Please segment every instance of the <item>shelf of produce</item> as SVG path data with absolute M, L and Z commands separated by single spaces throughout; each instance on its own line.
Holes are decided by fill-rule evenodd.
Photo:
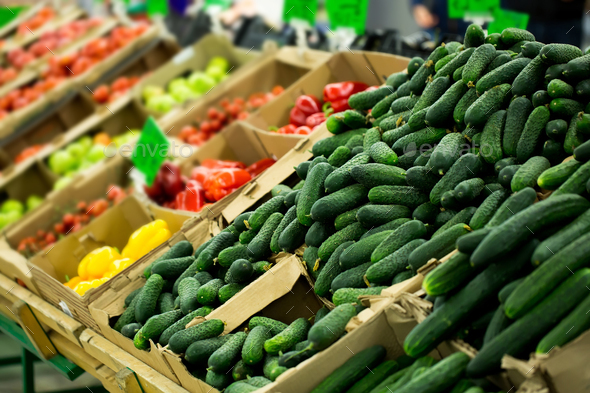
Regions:
M 4 53 L 8 52 L 16 48 L 25 47 L 36 40 L 45 33 L 55 30 L 66 23 L 71 22 L 84 16 L 86 14 L 82 9 L 70 4 L 71 5 L 65 5 L 64 9 L 56 10 L 55 17 L 49 20 L 39 28 L 33 30 L 27 29 L 28 32 L 22 35 L 14 35 L 9 39 L 5 43 L 1 50 Z M 19 15 L 20 22 L 18 24 L 24 23 L 29 18 L 23 18 Z M 36 9 L 34 13 L 28 15 L 29 17 L 34 15 L 38 9 Z M 33 10 L 29 10 L 28 13 Z M 2 34 L 0 31 L 0 37 Z M 6 28 L 5 26 L 2 30 Z
M 31 6 L 27 9 L 18 14 L 18 16 L 5 25 L 0 28 L 0 39 L 6 40 L 15 33 L 19 25 L 34 16 L 39 10 L 47 5 L 47 2 L 40 1 Z
M 133 88 L 133 96 L 139 107 L 146 113 L 156 118 L 163 117 L 165 124 L 170 119 L 188 111 L 195 104 L 209 100 L 209 92 L 225 85 L 230 78 L 219 81 L 213 78 L 214 86 L 208 91 L 203 91 L 199 97 L 191 99 L 188 96 L 181 106 L 167 106 L 171 111 L 167 113 L 157 108 L 150 109 L 144 102 L 143 98 L 145 89 L 159 90 L 165 88 L 172 79 L 188 77 L 193 72 L 203 73 L 209 63 L 213 58 L 220 57 L 227 61 L 227 70 L 226 75 L 232 76 L 240 72 L 241 68 L 261 55 L 256 51 L 247 51 L 241 48 L 235 48 L 225 36 L 209 34 L 190 47 L 185 48 L 156 71 L 145 78 Z
M 161 39 L 153 41 L 127 59 L 118 66 L 111 70 L 94 83 L 82 88 L 78 89 L 47 108 L 41 113 L 21 123 L 14 133 L 0 140 L 0 168 L 2 172 L 0 179 L 0 185 L 4 184 L 20 174 L 37 160 L 45 158 L 56 149 L 62 147 L 64 142 L 70 142 L 81 133 L 95 126 L 127 105 L 130 100 L 130 91 L 107 103 L 102 104 L 96 103 L 89 91 L 95 91 L 99 84 L 112 83 L 120 77 L 131 77 L 144 75 L 160 66 L 167 58 L 179 50 L 174 43 Z M 14 163 L 14 159 L 26 149 L 38 144 L 46 144 L 41 150 L 18 163 Z M 70 130 L 72 137 L 67 137 Z
M 2 120 L 2 132 L 0 136 L 4 138 L 16 131 L 18 126 L 36 116 L 43 116 L 43 112 L 53 105 L 58 105 L 68 94 L 73 96 L 76 92 L 90 84 L 100 80 L 106 72 L 117 67 L 121 64 L 125 64 L 126 60 L 131 57 L 135 57 L 139 51 L 151 42 L 155 40 L 160 34 L 159 28 L 155 26 L 150 26 L 143 33 L 125 46 L 119 49 L 97 64 L 79 74 L 64 80 L 55 87 L 47 91 L 39 98 L 24 107 L 12 112 Z M 7 93 L 10 89 L 2 87 L 0 91 Z M 37 75 L 26 83 L 29 83 L 38 77 Z M 69 56 L 70 51 L 62 56 Z
M 199 129 L 199 122 L 208 119 L 208 112 L 212 107 L 223 111 L 220 104 L 224 99 L 232 102 L 236 99 L 243 99 L 248 106 L 250 96 L 263 94 L 272 91 L 276 85 L 286 89 L 311 70 L 328 60 L 332 56 L 327 52 L 308 50 L 300 54 L 296 48 L 290 47 L 284 47 L 280 49 L 265 52 L 258 58 L 233 71 L 230 77 L 222 83 L 214 87 L 207 96 L 187 103 L 159 119 L 159 123 L 163 129 L 170 130 L 170 135 L 177 137 L 185 126 L 194 126 Z M 257 107 L 251 109 L 246 107 L 246 111 L 256 111 Z

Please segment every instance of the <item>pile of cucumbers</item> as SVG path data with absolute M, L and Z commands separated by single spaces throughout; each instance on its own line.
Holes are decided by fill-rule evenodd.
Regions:
M 405 352 L 412 357 L 424 356 L 449 336 L 463 338 L 481 351 L 466 367 L 467 377 L 479 378 L 499 371 L 503 354 L 526 357 L 531 347 L 541 354 L 570 341 L 590 327 L 590 298 L 586 287 L 590 287 L 590 201 L 590 114 L 590 55 L 571 45 L 538 43 L 530 32 L 513 28 L 486 37 L 480 26 L 470 25 L 463 45 L 452 42 L 436 48 L 426 60 L 412 59 L 406 71 L 390 75 L 383 87 L 351 96 L 348 103 L 352 109 L 329 118 L 325 126 L 335 135 L 317 142 L 312 149 L 315 158 L 296 167 L 297 174 L 306 181 L 300 191 L 290 191 L 285 198 L 295 202 L 298 227 L 306 234 L 304 259 L 310 272 L 316 272 L 315 292 L 339 304 L 340 281 L 346 281 L 349 291 L 359 296 L 411 277 L 432 258 L 441 258 L 458 248 L 451 259 L 427 274 L 423 284 L 435 311 L 411 332 L 405 342 Z
M 462 378 L 469 360 L 466 354 L 459 352 L 455 353 L 440 361 L 428 356 L 421 357 L 417 359 L 404 355 L 394 360 L 384 360 L 387 354 L 385 348 L 379 344 L 358 352 L 332 373 L 311 392 L 314 393 L 337 393 L 341 392 L 354 393 L 387 393 L 394 392 L 405 393 L 430 392 L 471 393 L 481 393 L 497 391 L 491 383 L 485 379 L 474 381 Z

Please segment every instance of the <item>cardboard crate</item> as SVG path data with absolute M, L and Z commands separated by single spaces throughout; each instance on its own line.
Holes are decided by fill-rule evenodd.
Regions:
M 590 385 L 590 376 L 585 365 L 589 363 L 590 335 L 590 329 L 562 347 L 556 347 L 550 350 L 548 354 L 541 355 L 533 353 L 527 360 L 516 359 L 506 354 L 502 360 L 502 368 L 506 370 L 509 378 L 522 386 L 526 384 L 535 385 L 539 390 L 546 389 L 556 393 L 580 393 L 587 392 Z
M 91 302 L 89 310 L 96 326 L 95 331 L 100 333 L 111 342 L 122 348 L 136 358 L 153 368 L 160 373 L 173 380 L 178 381 L 175 375 L 161 355 L 161 350 L 152 341 L 150 351 L 142 351 L 135 348 L 132 341 L 111 328 L 110 323 L 111 319 L 121 315 L 124 310 L 124 301 L 128 294 L 145 284 L 144 269 L 158 257 L 169 250 L 171 246 L 182 240 L 187 240 L 194 244 L 202 244 L 211 237 L 211 232 L 218 233 L 219 229 L 208 220 L 194 220 L 188 225 L 162 245 L 145 256 L 116 277 L 109 281 L 109 288 Z
M 197 318 L 191 323 L 196 323 L 212 319 L 219 319 L 226 323 L 224 334 L 244 330 L 250 318 L 254 316 L 263 316 L 275 319 L 288 324 L 299 318 L 312 318 L 322 306 L 305 277 L 305 271 L 295 257 L 291 255 L 280 262 L 257 280 L 244 289 L 222 306 L 216 309 L 204 318 Z M 163 349 L 162 354 L 180 381 L 180 385 L 192 393 L 218 392 L 213 388 L 194 377 L 190 372 L 180 356 L 167 349 Z
M 284 47 L 280 49 L 270 50 L 259 58 L 251 62 L 241 71 L 232 75 L 223 83 L 213 88 L 207 96 L 194 102 L 183 110 L 172 111 L 170 115 L 164 116 L 159 122 L 163 129 L 171 130 L 169 135 L 173 136 L 178 135 L 183 127 L 207 118 L 207 110 L 212 106 L 219 107 L 218 102 L 225 98 L 232 100 L 237 97 L 246 99 L 252 94 L 260 92 L 270 92 L 273 87 L 279 85 L 286 89 L 311 70 L 328 60 L 332 56 L 328 52 L 309 50 L 299 54 L 299 48 L 289 47 Z
M 354 54 L 346 52 L 335 54 L 328 60 L 305 75 L 290 87 L 282 94 L 250 116 L 246 121 L 261 130 L 267 130 L 272 126 L 280 126 L 288 124 L 290 109 L 299 95 L 312 94 L 321 98 L 324 85 L 330 83 L 349 80 L 362 81 L 371 85 L 381 85 L 389 74 L 404 70 L 407 66 L 409 59 L 397 56 L 377 53 L 355 51 Z M 324 123 L 320 128 L 302 140 L 298 146 L 243 190 L 223 212 L 224 218 L 228 221 L 232 221 L 241 213 L 248 210 L 257 203 L 269 197 L 270 190 L 276 185 L 296 178 L 294 169 L 298 164 L 311 158 L 310 150 L 315 142 L 331 135 L 327 130 Z
M 210 158 L 224 160 L 238 160 L 250 165 L 264 158 L 270 158 L 279 159 L 287 154 L 299 144 L 301 138 L 297 136 L 263 132 L 256 129 L 245 123 L 239 122 L 234 122 L 201 146 L 197 147 L 186 145 L 196 149 L 188 158 L 179 158 L 182 174 L 190 178 L 192 169 L 197 166 L 205 159 Z M 150 200 L 146 194 L 145 199 L 149 208 L 154 214 L 171 215 L 178 219 L 184 218 L 183 222 L 188 218 L 197 216 L 211 218 L 218 216 L 221 212 L 249 183 L 247 183 L 231 194 L 198 213 L 171 209 L 160 206 Z M 144 189 L 139 189 L 138 192 L 142 193 Z
M 400 337 L 400 329 L 404 324 L 393 305 L 389 304 L 388 306 L 376 312 L 372 312 L 368 309 L 358 314 L 368 313 L 368 318 L 359 327 L 351 326 L 350 321 L 347 327 L 348 333 L 329 347 L 293 368 L 289 369 L 279 376 L 275 382 L 260 389 L 259 392 L 304 393 L 310 392 L 334 371 L 358 352 L 375 345 L 383 345 L 387 351 L 386 360 L 394 360 L 403 355 L 403 337 Z M 434 353 L 430 355 L 437 359 L 441 358 L 440 354 Z
M 172 118 L 177 117 L 179 113 L 184 113 L 197 102 L 200 102 L 208 99 L 208 94 L 194 100 L 190 100 L 176 107 L 166 114 L 153 111 L 144 106 L 142 95 L 143 88 L 151 85 L 166 88 L 168 83 L 173 79 L 179 77 L 188 76 L 191 72 L 196 71 L 204 70 L 212 57 L 219 56 L 224 57 L 230 63 L 231 75 L 237 73 L 239 69 L 252 60 L 259 56 L 259 53 L 255 51 L 247 51 L 243 49 L 235 47 L 226 37 L 212 34 L 209 34 L 190 47 L 185 48 L 155 72 L 138 83 L 133 89 L 133 95 L 135 100 L 146 113 L 155 117 Z M 217 89 L 226 83 L 230 77 L 216 86 L 213 90 Z
M 63 285 L 66 280 L 66 276 L 72 277 L 77 276 L 77 268 L 79 263 L 90 251 L 103 246 L 108 245 L 122 250 L 131 234 L 140 227 L 152 221 L 152 217 L 136 198 L 130 196 L 117 205 L 112 207 L 81 230 L 66 236 L 47 251 L 38 254 L 27 262 L 32 274 L 34 284 L 43 298 L 86 326 L 98 328 L 88 310 L 88 305 L 106 291 L 115 282 L 117 277 L 124 275 L 132 269 L 133 265 L 127 268 L 107 282 L 97 288 L 91 289 L 83 296 L 79 296 L 71 289 Z

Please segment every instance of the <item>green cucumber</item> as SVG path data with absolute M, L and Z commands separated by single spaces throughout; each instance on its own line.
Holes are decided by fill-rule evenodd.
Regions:
M 395 142 L 392 146 L 394 152 L 399 155 L 408 153 L 409 151 L 418 150 L 424 145 L 432 145 L 439 142 L 449 131 L 444 128 L 428 127 L 410 134 L 402 137 Z
M 407 125 L 411 131 L 417 131 L 426 127 L 427 125 L 425 121 L 426 115 L 430 107 L 430 105 L 418 111 L 414 110 L 413 113 L 408 120 Z M 391 139 L 387 138 L 388 145 L 394 144 L 392 140 Z
M 351 246 L 354 242 L 350 241 L 345 241 L 337 246 L 327 261 L 324 267 L 320 272 L 316 280 L 314 288 L 315 293 L 319 296 L 326 296 L 329 292 L 333 279 L 339 275 L 342 271 L 339 261 L 340 257 L 346 248 Z
M 318 256 L 318 247 L 307 247 L 304 252 L 301 258 L 305 264 L 307 270 L 311 277 L 316 281 L 319 274 L 323 267 L 320 263 L 321 262 Z
M 281 251 L 281 247 L 279 245 L 279 238 L 282 233 L 293 220 L 297 220 L 296 206 L 292 206 L 285 214 L 277 228 L 274 231 L 271 238 L 270 246 L 270 250 L 274 253 L 278 253 Z
M 488 90 L 479 97 L 466 111 L 464 120 L 467 126 L 473 126 L 475 127 L 483 125 L 492 114 L 500 109 L 506 97 L 511 90 L 511 86 L 508 84 L 501 84 Z
M 336 135 L 326 138 L 320 140 L 313 145 L 312 149 L 312 153 L 316 158 L 320 156 L 329 157 L 334 151 L 338 146 L 346 145 L 349 140 L 354 137 L 358 135 L 362 136 L 366 131 L 365 127 L 360 129 L 348 131 L 341 134 Z M 308 169 L 311 170 L 312 168 Z
M 484 201 L 477 209 L 477 210 L 469 222 L 469 227 L 473 230 L 482 229 L 489 222 L 505 200 L 509 197 L 509 193 L 507 190 L 502 189 L 494 192 L 484 200 Z
M 340 231 L 351 224 L 357 222 L 356 215 L 357 211 L 363 206 L 360 206 L 340 214 L 334 219 L 334 227 L 336 231 Z
M 383 164 L 388 165 L 394 165 L 398 162 L 398 158 L 395 152 L 393 152 L 385 142 L 377 142 L 372 145 L 368 151 L 370 156 L 374 162 Z
M 478 47 L 484 44 L 485 40 L 485 33 L 480 25 L 476 24 L 470 24 L 467 28 L 464 37 L 464 48 Z
M 161 293 L 158 299 L 157 305 L 156 307 L 157 313 L 161 314 L 170 311 L 174 310 L 174 295 L 168 292 L 164 292 L 162 293 Z
M 358 296 L 363 296 L 380 295 L 382 290 L 387 288 L 387 286 L 376 286 L 378 287 L 362 288 L 342 288 L 338 290 L 333 294 L 332 299 L 333 303 L 338 306 L 348 303 L 358 303 Z
M 198 271 L 205 271 L 210 269 L 214 264 L 215 258 L 217 258 L 220 252 L 226 248 L 234 245 L 238 237 L 230 232 L 222 232 L 212 238 L 209 244 L 199 255 L 196 259 L 194 264 L 189 267 L 185 273 L 188 271 L 191 272 L 188 276 L 192 275 Z M 195 271 L 191 273 L 193 265 L 196 267 Z M 182 274 L 179 278 L 182 278 Z M 283 197 L 276 197 L 279 198 Z
M 220 391 L 221 391 L 228 387 L 233 381 L 231 374 L 223 373 L 217 373 L 211 370 L 207 370 L 205 381 L 205 383 Z
M 408 81 L 408 73 L 404 72 L 397 72 L 388 76 L 385 83 L 387 86 L 391 86 L 394 89 L 398 89 L 404 82 Z M 423 63 L 423 59 L 420 58 L 421 61 L 420 64 Z M 408 66 L 408 68 L 409 68 L 412 63 L 411 62 Z M 416 65 L 412 65 L 413 68 Z
M 395 391 L 399 393 L 412 393 L 416 392 L 431 393 L 442 392 L 456 384 L 463 376 L 470 360 L 469 356 L 462 352 L 456 352 L 445 358 L 432 367 L 427 369 L 423 373 Z
M 416 166 L 408 169 L 406 173 L 406 180 L 408 185 L 426 194 L 429 193 L 439 180 L 439 176 L 436 175 L 432 168 L 425 166 Z
M 501 170 L 498 176 L 498 181 L 503 187 L 507 189 L 511 189 L 511 183 L 514 176 L 522 166 L 523 165 L 509 165 L 507 166 Z
M 437 78 L 427 83 L 426 87 L 423 92 L 419 99 L 416 103 L 413 108 L 413 112 L 416 113 L 430 106 L 436 102 L 444 93 L 451 85 L 451 81 L 449 77 L 445 77 L 441 78 Z
M 273 213 L 267 218 L 262 227 L 257 234 L 247 246 L 248 254 L 251 259 L 256 261 L 259 260 L 264 259 L 271 254 L 270 246 L 273 234 L 281 222 L 284 216 L 279 212 Z M 280 244 L 280 238 L 279 240 L 279 246 Z
M 352 224 L 330 236 L 319 248 L 318 254 L 321 260 L 327 261 L 337 248 L 340 245 L 345 242 L 352 241 L 357 241 L 367 231 L 360 223 L 356 222 Z
M 427 274 L 423 281 L 422 286 L 428 295 L 436 297 L 444 295 L 452 291 L 462 285 L 477 272 L 469 263 L 469 255 L 461 252 L 457 252 L 447 261 L 439 265 L 433 270 Z M 469 235 L 464 235 L 461 239 Z
M 503 110 L 498 110 L 491 115 L 486 122 L 483 129 L 480 145 L 481 146 L 480 153 L 487 163 L 494 164 L 503 158 L 502 143 L 502 136 L 503 134 L 507 116 L 507 111 Z
M 373 128 L 368 129 L 364 136 L 363 143 L 363 149 L 368 152 L 369 149 L 373 144 L 381 141 L 381 130 L 377 128 L 373 127 Z
M 537 183 L 538 177 L 547 169 L 551 166 L 549 161 L 544 157 L 538 155 L 527 160 L 518 170 L 515 174 L 511 182 L 511 188 L 514 193 L 528 187 L 534 187 Z
M 519 161 L 525 163 L 533 154 L 537 145 L 540 136 L 550 119 L 550 112 L 545 106 L 540 106 L 535 108 L 529 116 L 526 122 L 522 133 L 519 139 L 516 149 L 516 155 Z
M 143 290 L 136 296 L 137 298 L 134 309 L 135 315 L 135 321 L 144 324 L 149 318 L 153 316 L 156 310 L 157 301 L 164 285 L 164 280 L 159 274 L 151 274 L 144 285 Z
M 537 354 L 546 354 L 551 351 L 552 348 L 556 346 L 562 347 L 566 344 L 580 335 L 585 331 L 590 328 L 590 315 L 588 311 L 590 308 L 590 296 L 586 296 L 584 300 L 578 305 L 549 332 L 541 340 L 538 344 L 536 350 Z
M 574 87 L 565 82 L 558 79 L 553 79 L 555 80 L 550 81 L 547 87 L 547 91 L 550 97 L 555 98 L 571 98 L 574 93 Z
M 266 328 L 270 333 L 273 336 L 278 334 L 284 330 L 289 326 L 282 322 L 266 317 L 257 316 L 251 318 L 248 325 L 249 330 L 251 331 L 257 327 L 262 326 Z
M 277 196 L 272 198 L 257 208 L 247 221 L 247 225 L 249 229 L 260 230 L 269 217 L 274 213 L 279 212 L 283 212 L 284 206 L 284 196 Z
M 363 288 L 367 286 L 363 278 L 368 268 L 372 265 L 370 261 L 365 263 L 357 266 L 344 271 L 334 278 L 331 284 L 331 291 L 334 292 L 341 288 Z
M 321 198 L 314 203 L 311 209 L 311 218 L 315 221 L 321 221 L 328 222 L 334 219 L 339 215 L 362 204 L 367 199 L 368 189 L 362 185 L 358 184 L 353 184 Z
M 483 74 L 486 68 L 496 56 L 496 48 L 491 44 L 483 44 L 477 48 L 466 64 L 462 74 L 462 82 L 468 87 L 475 87 L 475 83 Z
M 383 86 L 375 90 L 365 91 L 356 93 L 349 97 L 348 104 L 353 109 L 362 110 L 366 110 L 370 109 L 374 106 L 380 101 L 392 92 L 391 87 L 387 86 Z
M 375 248 L 394 231 L 384 231 L 369 236 L 353 244 L 340 256 L 339 261 L 341 267 L 344 272 L 350 269 L 371 261 L 371 255 Z M 332 288 L 334 284 L 332 281 Z
M 535 41 L 526 41 L 522 46 L 522 51 L 521 53 L 526 57 L 531 59 L 537 56 L 545 45 L 545 44 Z
M 369 202 L 376 204 L 389 204 L 406 206 L 411 209 L 415 208 L 421 204 L 428 201 L 428 196 L 421 192 L 410 186 L 378 186 L 371 189 L 368 194 Z
M 532 188 L 528 187 L 507 198 L 493 216 L 491 220 L 486 224 L 485 228 L 492 228 L 500 225 L 521 211 L 526 209 L 533 204 L 537 196 L 535 190 Z
M 370 189 L 371 188 L 382 185 L 405 185 L 406 183 L 405 176 L 406 178 L 406 171 L 400 168 L 382 164 L 372 163 L 370 164 L 366 164 L 353 166 L 350 170 L 350 173 L 353 179 L 359 183 Z
M 329 156 L 328 161 L 329 164 L 335 167 L 340 167 L 350 159 L 351 155 L 351 151 L 345 146 L 340 146 Z M 298 191 L 293 191 L 296 192 Z
M 582 163 L 574 159 L 573 159 L 554 166 L 544 171 L 537 180 L 539 187 L 549 190 L 556 190 L 570 178 L 582 165 Z
M 125 325 L 120 329 L 120 333 L 124 336 L 128 338 L 133 340 L 137 333 L 139 332 L 143 325 L 139 323 L 130 323 L 126 325 Z
M 320 163 L 314 167 L 308 175 L 306 182 L 302 188 L 297 206 L 297 217 L 300 223 L 308 226 L 312 225 L 313 221 L 311 217 L 311 209 L 314 203 L 324 195 L 324 183 L 326 179 L 334 170 L 332 166 L 326 163 Z
M 440 212 L 440 208 L 436 206 L 429 202 L 427 202 L 415 208 L 410 217 L 415 220 L 419 220 L 427 224 L 433 224 L 436 217 Z
M 304 340 L 308 333 L 311 324 L 306 318 L 299 318 L 293 322 L 284 330 L 264 342 L 264 349 L 268 354 L 275 355 L 281 352 L 285 352 L 297 343 Z
M 541 49 L 539 54 L 542 60 L 548 65 L 559 64 L 567 63 L 572 60 L 582 56 L 582 51 L 577 47 L 572 45 L 566 44 L 548 44 Z
M 427 241 L 423 239 L 413 239 L 394 252 L 369 267 L 366 272 L 366 277 L 369 282 L 378 284 L 389 283 L 398 274 L 406 270 L 408 263 L 408 258 L 410 253 Z
M 516 213 L 512 217 L 495 228 L 482 242 L 471 256 L 471 263 L 475 266 L 483 266 L 491 263 L 499 257 L 509 253 L 532 237 L 535 232 L 564 220 L 575 217 L 588 209 L 590 202 L 578 195 L 561 195 L 541 201 L 523 211 Z
M 460 51 L 458 56 L 457 56 L 436 72 L 433 79 L 437 79 L 441 77 L 449 77 L 454 76 L 455 71 L 462 67 L 466 64 L 470 57 L 474 52 L 476 48 L 467 48 L 461 51 Z
M 189 346 L 194 342 L 210 338 L 215 337 L 222 333 L 224 329 L 224 325 L 222 321 L 218 319 L 211 319 L 177 332 L 170 338 L 168 345 L 170 350 L 177 354 L 184 353 Z
M 470 232 L 470 229 L 467 225 L 459 223 L 449 228 L 436 237 L 428 241 L 420 246 L 411 253 L 408 258 L 408 262 L 413 272 L 417 272 L 417 270 L 428 262 L 432 258 L 441 258 L 446 255 L 454 249 L 456 240 L 461 236 Z
M 541 338 L 559 321 L 582 300 L 588 295 L 586 286 L 590 284 L 590 269 L 585 268 L 572 275 L 568 272 L 569 278 L 524 316 L 516 321 L 495 337 L 479 351 L 475 358 L 470 362 L 467 368 L 467 375 L 473 377 L 482 377 L 500 369 L 502 357 L 506 355 L 518 356 L 532 344 Z M 509 313 L 508 306 L 505 312 Z M 516 290 L 511 296 L 515 296 Z
M 416 220 L 412 220 L 404 224 L 390 234 L 372 251 L 370 259 L 371 263 L 376 263 L 393 253 L 412 240 L 419 239 L 425 237 L 427 232 L 426 228 L 422 222 Z
M 200 286 L 197 292 L 197 297 L 200 304 L 206 305 L 210 305 L 214 303 L 218 298 L 218 292 L 221 287 L 226 283 L 221 279 L 215 279 L 210 281 L 204 285 Z
M 239 237 L 239 241 L 242 245 L 246 245 L 252 241 L 257 234 L 258 232 L 259 231 L 250 229 L 241 233 Z M 229 263 L 229 261 L 223 261 L 223 257 L 222 259 L 222 263 Z M 227 253 L 234 254 L 235 250 L 231 252 L 227 251 L 229 252 Z M 221 252 L 223 252 L 228 249 L 226 249 Z M 225 258 L 226 254 L 224 254 Z M 218 256 L 218 260 L 219 262 L 219 258 Z
M 305 238 L 308 230 L 308 227 L 302 224 L 295 218 L 281 233 L 279 237 L 278 243 L 280 249 L 286 252 L 293 252 L 304 243 Z
M 555 98 L 550 102 L 549 107 L 552 113 L 556 114 L 558 116 L 566 117 L 568 118 L 572 116 L 576 115 L 584 110 L 584 105 L 576 100 L 568 98 Z
M 357 382 L 349 389 L 345 392 L 350 393 L 361 393 L 370 392 L 382 382 L 389 376 L 399 370 L 400 366 L 396 361 L 390 360 L 386 360 L 373 369 L 367 375 Z
M 471 178 L 473 179 L 468 179 L 461 182 L 454 188 L 454 196 L 459 203 L 466 204 L 477 198 L 484 188 L 485 184 L 484 180 L 480 178 Z
M 370 157 L 368 153 L 363 153 L 355 156 L 343 165 L 335 170 L 331 171 L 324 177 L 322 177 L 318 183 L 321 183 L 322 188 L 321 193 L 311 204 L 312 204 L 323 195 L 324 191 L 327 193 L 332 193 L 354 184 L 354 180 L 351 174 L 351 168 L 352 168 L 358 165 L 366 164 L 370 161 Z M 302 191 L 300 199 L 304 196 Z M 328 169 L 326 168 L 322 170 L 328 171 Z
M 455 332 L 469 317 L 471 312 L 487 300 L 495 296 L 500 288 L 522 270 L 529 262 L 530 256 L 537 242 L 532 242 L 521 248 L 515 255 L 500 262 L 492 264 L 485 269 L 455 294 L 449 298 L 439 307 L 435 307 L 433 312 L 422 322 L 413 328 L 404 341 L 404 350 L 409 356 L 416 357 L 427 354 L 436 347 L 451 334 Z
M 246 332 L 237 332 L 210 356 L 208 360 L 208 371 L 212 371 L 216 373 L 227 373 L 235 363 L 236 359 L 240 357 L 242 348 L 247 336 Z
M 447 191 L 454 189 L 460 182 L 477 176 L 482 167 L 482 162 L 476 155 L 469 153 L 462 156 L 453 164 L 449 170 L 434 187 L 430 193 L 430 202 L 436 205 L 440 204 L 441 196 Z M 368 195 L 370 200 L 371 191 Z
M 382 225 L 399 218 L 408 218 L 412 215 L 410 209 L 404 206 L 396 205 L 365 205 L 358 210 L 356 214 L 357 221 L 366 228 L 371 228 Z
M 198 309 L 186 315 L 182 318 L 167 328 L 160 336 L 158 342 L 161 346 L 166 346 L 173 335 L 178 332 L 185 329 L 185 326 L 196 317 L 204 317 L 210 313 L 213 309 L 205 306 Z
M 535 41 L 535 38 L 533 34 L 526 30 L 517 28 L 507 28 L 502 31 L 501 35 L 501 39 L 504 45 L 511 46 L 521 41 Z
M 590 160 L 582 165 L 560 186 L 552 193 L 550 197 L 553 198 L 557 196 L 571 194 L 582 194 L 586 189 L 586 184 L 590 178 Z
M 183 240 L 175 244 L 166 252 L 159 257 L 153 262 L 144 269 L 144 274 L 147 280 L 151 274 L 153 266 L 160 261 L 185 257 L 192 255 L 194 250 L 191 243 L 185 240 Z M 126 305 L 130 304 L 131 298 L 128 303 L 126 300 Z
M 323 318 L 312 326 L 307 334 L 310 349 L 320 351 L 325 349 L 337 340 L 345 333 L 345 328 L 350 319 L 357 314 L 356 309 L 352 304 L 343 304 L 338 306 L 331 311 Z
M 215 337 L 207 339 L 197 341 L 191 344 L 186 350 L 185 354 L 184 359 L 191 364 L 196 364 L 202 366 L 206 365 L 209 358 L 212 354 L 229 340 L 233 335 L 225 335 L 223 336 Z
M 359 381 L 381 362 L 384 358 L 386 354 L 386 350 L 383 346 L 377 345 L 363 350 L 355 354 L 343 364 L 333 372 L 310 392 L 315 393 L 344 393 L 357 382 Z
M 540 85 L 543 80 L 547 66 L 543 62 L 540 56 L 536 56 L 525 66 L 512 83 L 512 94 L 519 96 L 528 96 L 535 92 L 536 88 Z
M 531 259 L 533 265 L 537 266 L 543 263 L 564 248 L 584 234 L 590 232 L 590 211 L 586 211 L 569 224 L 562 228 L 555 234 L 542 241 L 538 248 L 535 251 Z
M 180 309 L 184 315 L 190 314 L 192 312 L 198 309 L 200 305 L 197 298 L 197 292 L 201 285 L 195 278 L 191 277 L 187 277 L 180 282 L 178 289 L 180 301 Z
M 335 230 L 334 225 L 329 223 L 315 222 L 309 229 L 305 237 L 305 245 L 312 247 L 320 247 L 322 243 L 334 234 Z
M 434 172 L 442 176 L 446 173 L 457 159 L 459 159 L 462 147 L 465 142 L 465 138 L 460 133 L 451 133 L 444 136 L 438 145 L 433 149 L 429 162 Z
M 584 142 L 583 134 L 578 128 L 578 116 L 574 114 L 571 118 L 568 129 L 565 135 L 564 145 L 564 149 L 567 154 L 573 154 L 574 150 Z
M 444 93 L 438 100 L 429 107 L 425 120 L 426 124 L 432 127 L 444 127 L 452 117 L 456 105 L 467 91 L 469 86 L 463 81 L 457 81 L 448 89 Z
M 150 317 L 137 333 L 133 339 L 134 346 L 138 349 L 143 350 L 147 350 L 150 346 L 149 340 L 157 341 L 157 338 L 169 327 L 181 318 L 183 315 L 180 310 L 173 310 L 161 314 Z
M 410 221 L 412 219 L 408 218 L 401 218 L 394 220 L 380 226 L 373 228 L 369 231 L 368 231 L 359 238 L 363 239 L 371 235 L 381 232 L 390 230 L 394 230 L 398 228 L 405 223 Z
M 455 123 L 460 125 L 464 124 L 464 120 L 467 109 L 476 101 L 478 97 L 476 89 L 469 89 L 461 98 L 456 105 L 453 111 L 453 119 Z

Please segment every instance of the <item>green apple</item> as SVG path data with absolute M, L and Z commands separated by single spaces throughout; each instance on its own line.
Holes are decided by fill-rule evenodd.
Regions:
M 161 87 L 160 86 L 148 85 L 143 88 L 142 92 L 142 96 L 145 101 L 148 101 L 150 98 L 158 96 L 165 94 L 165 90 Z
M 182 103 L 191 99 L 195 99 L 201 95 L 197 93 L 187 86 L 177 86 L 170 94 L 177 102 Z
M 96 163 L 106 158 L 104 151 L 105 146 L 101 145 L 93 145 L 88 152 L 86 156 L 86 160 L 92 163 Z
M 95 163 L 92 162 L 85 159 L 80 164 L 78 171 L 81 171 L 89 168 L 93 166 Z
M 15 211 L 22 215 L 24 211 L 25 207 L 22 202 L 19 201 L 14 199 L 9 199 L 2 203 L 2 204 L 0 208 L 0 212 L 5 213 Z
M 70 184 L 73 179 L 72 177 L 65 177 L 65 176 L 60 178 L 54 183 L 53 188 L 55 190 L 60 190 L 64 188 L 68 185 Z
M 173 92 L 175 88 L 182 87 L 186 87 L 188 86 L 187 81 L 185 78 L 176 78 L 172 80 L 169 83 L 167 88 L 168 92 Z
M 216 56 L 211 59 L 206 67 L 215 66 L 219 67 L 224 70 L 224 74 L 230 67 L 230 65 L 227 59 L 224 58 L 219 56 Z
M 33 194 L 28 197 L 26 201 L 26 207 L 27 211 L 31 210 L 42 204 L 44 200 L 42 197 Z
M 166 95 L 157 96 L 150 98 L 146 103 L 146 107 L 154 111 L 164 113 L 168 112 L 178 103 L 171 95 L 165 94 Z
M 59 150 L 50 155 L 49 160 L 49 166 L 52 171 L 57 174 L 62 174 L 68 171 L 73 168 L 76 164 L 76 160 L 70 153 L 65 150 Z
M 194 72 L 189 76 L 188 81 L 190 88 L 196 92 L 201 94 L 205 94 L 212 88 L 217 84 L 216 80 L 203 72 L 196 71 L 198 72 Z
M 66 147 L 66 151 L 73 157 L 78 161 L 83 158 L 87 150 L 84 145 L 83 145 L 79 142 L 73 142 Z
M 222 68 L 218 66 L 210 66 L 206 69 L 205 73 L 209 76 L 216 80 L 218 82 L 226 75 L 227 71 Z
M 22 213 L 15 211 L 12 211 L 4 213 L 6 216 L 9 224 L 13 223 L 17 221 L 22 217 Z
M 89 136 L 82 136 L 77 142 L 84 147 L 86 153 L 87 150 L 88 151 L 93 144 L 92 138 Z

